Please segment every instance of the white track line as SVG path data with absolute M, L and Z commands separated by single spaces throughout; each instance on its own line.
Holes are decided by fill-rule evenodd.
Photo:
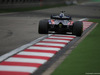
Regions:
M 35 63 L 44 64 L 47 60 L 42 59 L 38 59 L 26 58 L 22 58 L 12 57 L 4 61 L 11 62 L 18 62 L 31 63 Z
M 48 53 L 36 52 L 28 52 L 24 51 L 17 54 L 18 55 L 27 55 L 36 56 L 40 56 L 51 57 L 55 54 L 53 53 Z
M 10 66 L 4 65 L 0 65 L 0 71 L 6 71 L 19 72 L 27 72 L 32 73 L 38 69 L 36 67 L 32 67 L 20 66 Z
M 57 43 L 62 42 L 67 43 L 71 41 L 64 40 L 60 40 L 50 39 L 45 39 L 41 41 L 48 41 L 55 42 L 59 42 Z
M 64 47 L 66 45 L 64 44 L 59 44 L 47 43 L 38 43 L 35 45 L 46 45 L 53 46 L 57 46 Z
M 45 47 L 40 47 L 32 46 L 26 49 L 35 49 L 44 50 L 48 50 L 59 51 L 60 49 L 61 48 L 57 48 Z M 36 43 L 36 45 L 37 45 L 37 44 Z
M 84 18 L 79 20 L 77 21 L 83 21 L 88 20 L 88 18 Z

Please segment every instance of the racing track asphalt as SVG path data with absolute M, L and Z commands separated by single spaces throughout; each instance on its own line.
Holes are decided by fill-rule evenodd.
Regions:
M 64 10 L 67 12 L 65 13 L 72 15 L 72 16 L 74 20 L 78 20 L 81 17 L 86 18 L 84 17 L 89 18 L 100 18 L 100 3 L 96 3 L 92 4 L 88 3 L 88 4 L 79 5 L 75 5 L 66 7 L 59 7 L 41 10 L 34 11 L 24 12 L 8 13 L 6 13 L 0 14 L 0 56 L 4 54 L 9 52 L 10 51 L 30 42 L 42 36 L 43 36 L 45 35 L 38 34 L 38 24 L 39 20 L 47 18 L 49 18 L 50 15 L 54 13 L 55 15 L 55 13 L 59 13 L 59 11 Z
M 99 3 L 96 4 L 90 4 L 73 6 L 65 7 L 53 8 L 41 10 L 26 12 L 9 13 L 7 14 L 0 14 L 0 55 L 2 55 L 11 51 L 12 51 L 12 50 L 17 48 L 34 40 L 37 38 L 42 37 L 40 36 L 44 36 L 45 35 L 38 34 L 38 24 L 39 20 L 47 18 L 49 18 L 49 17 L 52 13 L 56 14 L 54 13 L 59 13 L 59 11 L 64 10 L 65 10 L 67 14 L 72 15 L 74 17 L 78 17 L 73 19 L 76 20 L 77 20 L 81 17 L 92 18 L 100 18 L 99 12 L 100 14 L 100 8 Z

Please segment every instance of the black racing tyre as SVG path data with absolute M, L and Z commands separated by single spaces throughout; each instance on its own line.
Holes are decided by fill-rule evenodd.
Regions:
M 81 21 L 76 21 L 76 23 L 75 21 L 73 25 L 73 29 L 72 33 L 77 36 L 81 36 L 83 31 L 83 22 Z
M 48 34 L 48 19 L 43 19 L 45 20 L 40 20 L 39 24 L 38 31 L 40 34 Z

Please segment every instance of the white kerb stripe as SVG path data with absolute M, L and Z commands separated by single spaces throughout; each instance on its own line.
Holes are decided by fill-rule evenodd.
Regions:
M 48 53 L 36 52 L 27 52 L 23 51 L 23 52 L 18 53 L 18 55 L 27 55 L 36 56 L 40 56 L 51 57 L 55 54 L 53 53 Z M 41 63 L 42 63 L 42 62 L 41 61 Z
M 24 62 L 29 63 L 38 63 L 43 64 L 48 60 L 38 59 L 26 58 L 22 58 L 12 57 L 4 61 L 13 62 L 23 62 L 26 63 Z
M 48 38 L 53 38 L 64 39 L 72 39 L 74 38 L 64 37 L 55 37 L 52 36 Z
M 35 45 L 44 45 L 55 46 L 59 46 L 64 47 L 66 45 L 64 44 L 60 44 L 48 43 L 38 43 Z
M 36 67 L 32 67 L 20 66 L 10 66 L 0 65 L 0 71 L 10 71 L 14 72 L 12 71 L 17 72 L 27 72 L 32 73 L 38 69 Z
M 68 43 L 70 41 L 66 40 L 59 40 L 49 39 L 45 39 L 41 41 L 46 41 L 55 42 L 59 42 L 57 43 L 61 42 Z
M 35 49 L 44 50 L 48 50 L 59 51 L 60 49 L 61 48 L 57 48 L 45 47 L 40 47 L 32 46 L 26 49 Z

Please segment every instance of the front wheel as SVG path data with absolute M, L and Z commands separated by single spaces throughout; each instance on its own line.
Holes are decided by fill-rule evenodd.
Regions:
M 83 22 L 81 21 L 76 21 L 76 23 L 75 21 L 73 25 L 73 29 L 72 33 L 77 36 L 81 36 L 83 31 Z

